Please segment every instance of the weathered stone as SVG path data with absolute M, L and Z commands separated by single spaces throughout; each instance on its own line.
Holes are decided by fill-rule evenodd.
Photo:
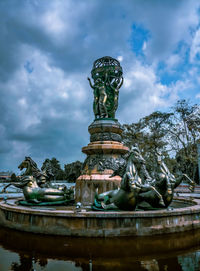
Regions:
M 22 206 L 18 206 L 15 204 L 15 200 L 8 200 L 8 203 L 0 201 L 0 225 L 6 227 L 22 231 L 46 234 L 69 236 L 104 237 L 125 236 L 145 236 L 181 232 L 200 228 L 200 200 L 196 199 L 195 200 L 183 199 L 178 199 L 178 201 L 182 203 L 183 207 L 172 210 L 142 211 L 132 212 L 134 211 L 107 211 L 93 212 L 90 207 L 85 207 L 78 210 L 75 207 L 65 206 L 58 208 L 45 209 L 39 208 L 33 208 Z
M 116 141 L 121 142 L 122 140 L 122 139 L 121 135 L 114 133 L 104 132 L 106 133 L 95 133 L 90 136 L 90 142 L 99 141 Z
M 119 188 L 121 177 L 116 175 L 116 178 L 110 178 L 114 171 L 118 170 L 120 165 L 125 163 L 125 159 L 124 156 L 129 152 L 129 148 L 125 146 L 121 143 L 121 135 L 123 131 L 122 127 L 118 121 L 114 119 L 96 119 L 89 127 L 88 129 L 91 136 L 90 139 L 90 143 L 86 146 L 81 149 L 83 153 L 87 154 L 87 157 L 84 162 L 83 167 L 82 175 L 77 179 L 76 186 L 76 201 L 80 201 L 84 204 L 92 204 L 96 190 L 104 192 L 110 190 Z M 98 181 L 98 187 L 96 186 Z
M 95 133 L 102 133 L 106 132 L 115 133 L 121 135 L 123 131 L 123 129 L 120 123 L 115 119 L 96 119 L 88 128 L 88 130 L 91 135 Z

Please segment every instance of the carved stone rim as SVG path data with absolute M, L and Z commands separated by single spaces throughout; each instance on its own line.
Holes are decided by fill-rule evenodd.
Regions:
M 129 148 L 125 146 L 121 143 L 114 141 L 108 141 L 100 142 L 102 141 L 98 141 L 90 143 L 89 142 L 88 146 L 82 148 L 82 152 L 88 154 L 99 154 L 97 153 L 104 154 L 115 154 L 113 153 L 122 154 L 127 154 L 125 153 L 129 152 Z

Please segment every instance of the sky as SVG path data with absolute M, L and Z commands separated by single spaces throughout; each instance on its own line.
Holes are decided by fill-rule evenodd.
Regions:
M 166 111 L 180 99 L 186 99 L 198 104 L 200 100 L 200 1 L 196 0 L 48 0 L 0 0 L 0 171 L 12 170 L 18 172 L 17 166 L 21 163 L 25 156 L 30 156 L 40 167 L 45 159 L 55 157 L 59 160 L 62 166 L 77 160 L 84 161 L 85 155 L 81 153 L 81 148 L 89 143 L 88 127 L 94 119 L 92 108 L 93 98 L 93 93 L 88 83 L 87 76 L 91 77 L 91 71 L 94 60 L 104 56 L 110 56 L 119 60 L 123 69 L 124 83 L 120 90 L 119 99 L 119 106 L 115 116 L 122 124 L 136 122 L 141 118 L 157 110 Z

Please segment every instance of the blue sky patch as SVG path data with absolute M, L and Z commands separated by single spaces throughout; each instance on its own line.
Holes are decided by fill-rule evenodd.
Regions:
M 132 26 L 132 31 L 131 36 L 129 42 L 131 46 L 131 48 L 137 56 L 142 55 L 143 55 L 143 48 L 144 42 L 147 42 L 151 36 L 150 37 L 150 32 L 141 25 L 139 24 L 134 23 Z
M 30 61 L 26 61 L 26 64 L 25 62 L 24 67 L 28 73 L 32 73 L 34 69 Z

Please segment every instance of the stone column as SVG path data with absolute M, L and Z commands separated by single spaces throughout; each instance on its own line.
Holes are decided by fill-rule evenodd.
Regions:
M 82 175 L 77 179 L 76 184 L 76 191 L 75 198 L 77 202 L 81 202 L 83 205 L 87 205 L 92 204 L 94 200 L 95 192 L 101 193 L 110 190 L 116 189 L 120 186 L 121 178 L 122 177 L 116 176 L 110 178 L 114 170 L 118 170 L 119 166 L 126 162 L 123 156 L 130 150 L 125 146 L 121 143 L 122 139 L 121 135 L 123 130 L 120 124 L 117 120 L 113 119 L 96 119 L 88 128 L 90 135 L 90 142 L 87 146 L 82 148 L 82 152 L 86 154 L 87 157 L 84 163 Z

